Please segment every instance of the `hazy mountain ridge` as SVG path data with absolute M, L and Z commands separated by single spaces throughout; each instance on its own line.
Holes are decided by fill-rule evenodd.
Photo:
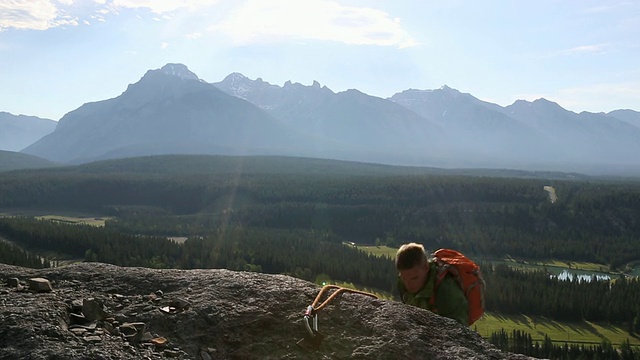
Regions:
M 138 83 L 129 85 L 126 91 L 116 98 L 84 105 L 66 115 L 61 120 L 57 130 L 24 150 L 23 152 L 65 162 L 84 162 L 95 159 L 153 154 L 184 153 L 204 153 L 251 154 L 259 150 L 266 153 L 276 150 L 284 144 L 296 144 L 299 137 L 262 110 L 243 100 L 227 94 L 208 84 L 188 75 L 185 67 L 180 72 L 173 63 L 158 70 L 149 70 Z M 177 71 L 180 75 L 169 74 Z
M 49 133 L 53 132 L 58 123 L 50 119 L 46 119 L 33 116 L 19 115 L 15 115 L 5 112 L 0 112 L 0 150 L 13 151 L 19 151 L 23 149 Z
M 281 87 L 269 84 L 260 79 L 251 80 L 239 74 L 235 73 L 226 77 L 222 82 L 212 84 L 229 94 L 240 97 L 263 109 L 301 133 L 328 141 L 343 144 L 355 152 L 368 152 L 384 157 L 381 149 L 385 150 L 387 156 L 404 156 L 414 152 L 437 151 L 438 147 L 437 141 L 443 137 L 443 129 L 429 120 L 383 99 L 371 96 L 354 89 L 336 93 L 314 81 L 313 85 L 306 86 L 288 81 Z M 365 160 L 373 159 L 364 159 L 351 155 L 350 159 Z
M 505 112 L 518 121 L 530 124 L 539 131 L 543 132 L 556 143 L 555 153 L 558 157 L 568 161 L 579 161 L 587 156 L 593 160 L 606 162 L 616 158 L 620 163 L 637 163 L 636 155 L 640 149 L 640 128 L 634 126 L 615 117 L 600 114 L 585 112 L 578 114 L 564 109 L 557 104 L 544 99 L 539 99 L 533 102 L 529 102 L 520 100 L 505 108 Z
M 55 163 L 41 158 L 26 154 L 15 152 L 0 150 L 0 172 L 5 171 L 28 169 L 46 168 L 59 166 L 62 164 Z
M 388 99 L 407 108 L 422 116 L 433 119 L 446 129 L 449 135 L 449 140 L 460 154 L 465 154 L 477 162 L 497 157 L 511 161 L 517 160 L 528 161 L 539 159 L 540 151 L 538 144 L 546 140 L 544 135 L 526 124 L 519 123 L 503 113 L 493 109 L 470 95 L 445 86 L 436 90 L 407 90 L 396 94 Z
M 640 128 L 640 112 L 628 109 L 623 109 L 619 110 L 615 110 L 606 114 L 612 116 L 619 119 L 627 122 L 635 126 Z
M 110 159 L 75 165 L 60 166 L 53 169 L 28 170 L 30 174 L 36 174 L 40 177 L 45 177 L 52 173 L 121 174 L 143 174 L 157 176 L 194 176 L 220 174 L 244 175 L 260 175 L 267 174 L 288 175 L 292 174 L 303 175 L 341 176 L 354 177 L 358 176 L 375 177 L 424 175 L 523 178 L 578 180 L 596 179 L 585 174 L 543 171 L 532 171 L 501 169 L 446 169 L 433 167 L 388 165 L 383 164 L 304 157 L 251 155 L 245 156 L 211 155 L 177 154 L 175 155 L 158 155 Z M 17 153 L 9 153 L 25 156 L 29 155 Z M 3 152 L 0 152 L 0 162 L 2 158 Z
M 499 167 L 586 171 L 617 171 L 629 165 L 635 166 L 634 172 L 640 169 L 634 154 L 640 150 L 640 129 L 630 125 L 640 124 L 640 113 L 629 110 L 613 111 L 611 115 L 583 112 L 578 114 L 564 109 L 557 104 L 542 98 L 533 102 L 520 100 L 506 107 L 480 100 L 467 93 L 462 93 L 445 85 L 441 89 L 427 90 L 408 89 L 385 99 L 370 97 L 372 101 L 365 105 L 389 124 L 389 114 L 379 110 L 373 110 L 371 104 L 378 101 L 392 102 L 409 110 L 414 114 L 395 112 L 397 116 L 412 117 L 419 116 L 426 133 L 432 134 L 432 146 L 421 149 L 429 152 L 430 157 L 418 156 L 414 153 L 406 153 L 400 163 L 419 164 L 453 167 Z M 241 97 L 263 108 L 268 109 L 276 116 L 288 122 L 298 121 L 308 127 L 330 107 L 330 103 L 357 89 L 336 93 L 314 81 L 312 86 L 286 83 L 281 87 L 267 83 L 260 79 L 254 81 L 234 72 L 222 82 L 214 84 L 227 93 Z M 299 90 L 285 97 L 286 89 L 294 86 Z M 407 132 L 419 137 L 424 135 L 410 128 Z M 408 136 L 406 142 L 411 143 L 412 136 Z M 345 114 L 353 109 L 342 109 Z
M 78 163 L 101 159 L 169 153 L 307 156 L 393 164 L 448 167 L 480 167 L 603 173 L 607 171 L 640 172 L 640 162 L 634 158 L 640 149 L 640 113 L 630 110 L 617 110 L 609 114 L 574 113 L 542 98 L 533 102 L 519 101 L 505 107 L 483 101 L 445 86 L 435 90 L 405 90 L 387 99 L 371 96 L 354 89 L 336 93 L 315 81 L 310 87 L 288 81 L 282 86 L 273 85 L 260 79 L 253 80 L 234 72 L 218 83 L 206 83 L 182 64 L 168 64 L 160 69 L 150 70 L 138 81 L 116 98 L 83 105 L 63 117 L 55 131 L 27 148 L 23 152 L 57 161 Z

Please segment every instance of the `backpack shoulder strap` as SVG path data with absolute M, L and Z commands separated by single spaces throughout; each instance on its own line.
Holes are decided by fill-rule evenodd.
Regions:
M 437 310 L 435 306 L 435 302 L 438 288 L 447 275 L 451 275 L 456 281 L 461 288 L 463 288 L 459 271 L 456 267 L 444 261 L 435 253 L 433 259 L 436 265 L 435 270 L 436 270 L 434 287 L 433 294 L 429 301 L 430 305 L 434 310 L 437 314 Z

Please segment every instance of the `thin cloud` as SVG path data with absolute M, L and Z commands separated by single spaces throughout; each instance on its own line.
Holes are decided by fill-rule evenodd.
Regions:
M 228 35 L 236 44 L 264 43 L 297 40 L 319 40 L 361 45 L 394 46 L 401 48 L 419 45 L 403 28 L 400 19 L 392 17 L 384 11 L 367 7 L 355 7 L 343 6 L 332 0 L 249 0 L 242 3 L 228 19 L 208 29 Z M 10 28 L 44 30 L 65 25 L 76 26 L 80 24 L 90 25 L 93 21 L 105 22 L 110 14 L 117 15 L 127 9 L 146 9 L 153 13 L 152 20 L 159 21 L 170 20 L 176 11 L 185 10 L 192 12 L 209 8 L 218 4 L 220 0 L 94 0 L 90 2 L 82 2 L 71 0 L 16 0 L 0 2 L 0 31 Z M 196 39 L 202 36 L 201 32 L 195 31 L 184 36 L 189 39 Z M 78 17 L 71 17 L 68 12 L 86 12 Z
M 57 1 L 57 2 L 46 0 L 15 0 L 11 1 L 4 1 L 0 2 L 0 31 L 11 28 L 18 29 L 45 30 L 58 26 L 69 25 L 77 26 L 77 19 L 72 18 L 62 9 L 58 7 L 62 5 L 68 6 L 72 4 L 72 1 Z
M 104 4 L 109 4 L 117 8 L 139 8 L 148 9 L 153 12 L 158 14 L 170 12 L 180 9 L 196 10 L 201 8 L 208 7 L 218 2 L 214 0 L 118 0 L 106 1 L 99 0 Z
M 562 51 L 562 54 L 566 55 L 585 54 L 600 54 L 605 53 L 608 44 L 597 44 L 595 45 L 587 45 L 579 46 L 569 49 Z
M 175 11 L 185 9 L 191 11 L 215 5 L 219 0 L 93 0 L 93 2 L 68 0 L 14 0 L 10 1 L 0 1 L 0 31 L 12 28 L 17 29 L 44 30 L 67 25 L 76 26 L 80 23 L 84 23 L 84 19 L 80 20 L 68 13 L 86 11 L 88 6 L 93 8 L 93 12 L 101 15 L 118 14 L 123 9 L 147 9 L 157 15 L 159 19 L 171 19 L 167 14 Z
M 383 11 L 371 8 L 343 6 L 334 1 L 322 0 L 273 0 L 269 1 L 255 0 L 249 0 L 235 11 L 228 20 L 210 27 L 210 31 L 226 34 L 237 44 L 242 45 L 257 43 L 286 41 L 291 39 L 304 40 L 319 40 L 339 42 L 349 44 L 408 47 L 418 45 L 403 29 L 399 19 L 391 17 Z
M 161 45 L 161 49 L 167 49 L 169 47 L 169 43 L 165 42 L 162 42 Z

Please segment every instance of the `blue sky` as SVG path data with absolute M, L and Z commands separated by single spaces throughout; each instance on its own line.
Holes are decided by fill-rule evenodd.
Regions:
M 183 63 L 206 82 L 218 82 L 233 71 L 281 86 L 288 80 L 310 86 L 314 80 L 336 92 L 354 88 L 371 95 L 385 98 L 406 89 L 434 89 L 446 85 L 484 100 L 506 106 L 518 99 L 533 100 L 544 97 L 571 111 L 607 112 L 617 109 L 640 110 L 640 1 L 542 0 L 483 1 L 471 0 L 150 0 L 0 0 L 0 111 L 58 119 L 84 103 L 116 97 L 141 78 L 147 70 L 160 68 L 167 63 Z

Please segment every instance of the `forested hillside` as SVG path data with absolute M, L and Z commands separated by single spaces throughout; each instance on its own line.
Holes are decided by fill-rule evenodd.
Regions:
M 77 258 L 126 266 L 138 266 L 158 268 L 215 268 L 288 274 L 311 281 L 329 280 L 346 281 L 380 291 L 396 293 L 396 275 L 392 259 L 370 255 L 354 247 L 343 245 L 338 237 L 331 234 L 309 230 L 250 229 L 239 226 L 222 227 L 209 235 L 190 237 L 181 245 L 163 237 L 127 235 L 113 230 L 86 225 L 73 225 L 24 217 L 0 218 L 0 234 L 32 249 L 63 252 Z M 640 332 L 640 281 L 621 277 L 615 281 L 558 281 L 542 271 L 522 272 L 500 264 L 480 263 L 489 291 L 486 301 L 487 310 L 504 314 L 524 314 L 571 321 L 588 320 L 627 324 L 630 332 Z
M 499 257 L 507 255 L 532 259 L 553 258 L 609 264 L 615 268 L 640 258 L 637 235 L 640 231 L 640 183 L 629 181 L 580 180 L 492 177 L 432 174 L 421 168 L 408 168 L 355 166 L 353 173 L 348 172 L 350 163 L 332 162 L 292 166 L 281 158 L 269 163 L 268 158 L 232 163 L 227 157 L 215 163 L 205 162 L 172 161 L 160 157 L 148 163 L 137 158 L 137 166 L 114 161 L 50 170 L 12 172 L 0 175 L 0 209 L 53 209 L 95 213 L 116 216 L 106 224 L 108 229 L 124 233 L 163 236 L 203 236 L 216 233 L 220 228 L 239 227 L 248 229 L 301 230 L 328 234 L 342 241 L 396 246 L 407 241 L 422 242 L 429 248 L 454 247 L 474 256 Z M 556 202 L 550 200 L 544 186 L 554 186 L 558 198 Z
M 25 250 L 20 247 L 8 242 L 1 238 L 0 239 L 0 263 L 35 268 L 49 267 L 50 265 L 48 261 L 43 261 L 36 255 Z

